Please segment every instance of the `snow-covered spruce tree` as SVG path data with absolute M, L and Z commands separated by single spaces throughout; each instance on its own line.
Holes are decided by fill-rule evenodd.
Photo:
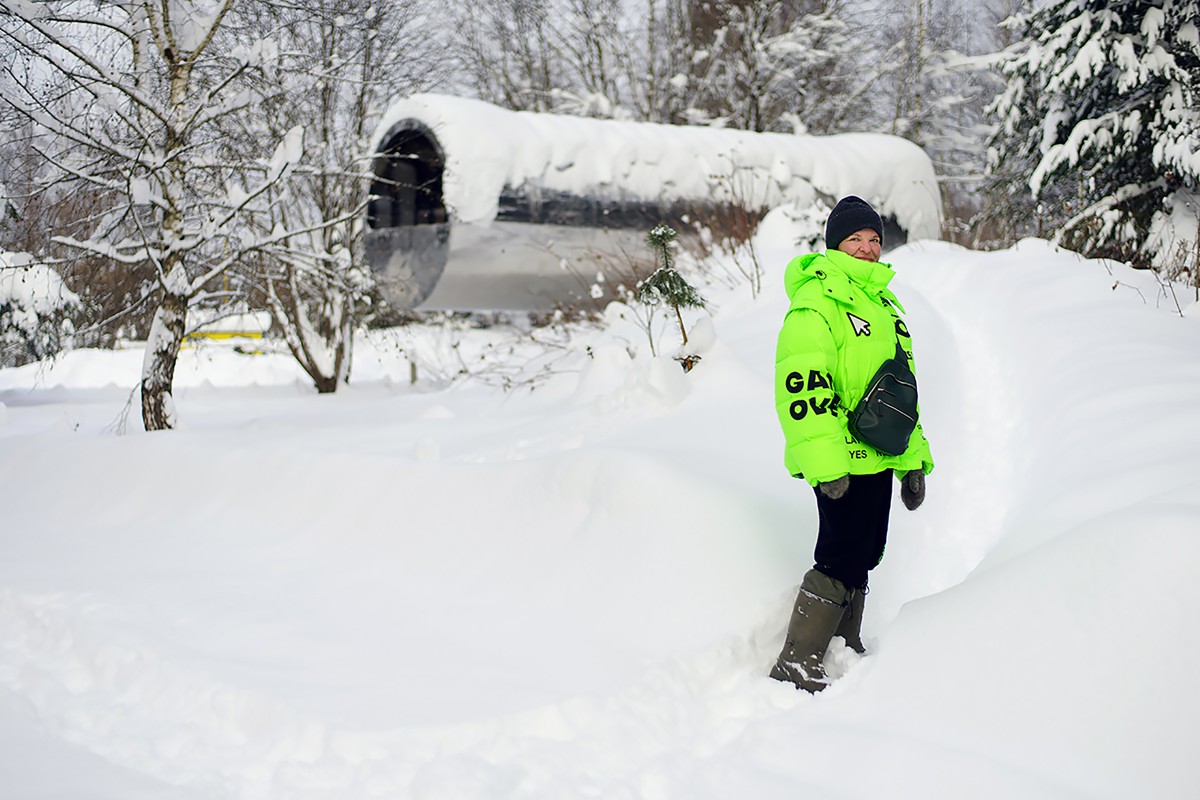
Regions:
M 280 76 L 289 91 L 267 100 L 263 115 L 229 121 L 252 129 L 235 128 L 232 139 L 262 148 L 299 124 L 305 126 L 305 157 L 266 214 L 257 219 L 265 233 L 276 228 L 305 231 L 265 247 L 261 257 L 241 266 L 253 267 L 253 283 L 296 359 L 321 393 L 333 392 L 347 378 L 351 364 L 353 337 L 370 283 L 365 257 L 363 220 L 369 196 L 370 179 L 369 136 L 391 97 L 423 90 L 443 79 L 446 60 L 435 35 L 424 25 L 427 0 L 323 0 L 303 6 L 256 3 L 237 8 L 238 22 L 258 37 L 273 36 L 280 50 Z
M 189 304 L 234 265 L 283 235 L 276 233 L 263 240 L 248 236 L 245 219 L 260 207 L 268 190 L 288 175 L 302 151 L 303 129 L 290 130 L 269 161 L 263 158 L 251 184 L 241 181 L 245 165 L 228 163 L 217 122 L 229 116 L 254 112 L 263 99 L 251 90 L 250 75 L 268 68 L 276 49 L 266 41 L 243 47 L 218 39 L 233 0 L 209 2 L 130 0 L 102 3 L 59 1 L 0 0 L 0 34 L 37 67 L 31 73 L 45 76 L 44 84 L 24 84 L 2 98 L 12 109 L 55 137 L 55 149 L 44 154 L 63 179 L 77 180 L 106 192 L 111 204 L 88 238 L 58 237 L 64 243 L 133 267 L 152 263 L 157 283 L 157 309 L 149 333 L 141 380 L 141 413 L 147 431 L 174 427 L 173 377 Z
M 706 304 L 697 290 L 692 286 L 675 270 L 673 262 L 672 245 L 678 236 L 677 231 L 665 224 L 658 224 L 647 234 L 647 242 L 656 255 L 656 259 L 660 265 L 652 274 L 638 283 L 634 295 L 635 299 L 651 311 L 660 306 L 670 306 L 675 312 L 683 345 L 687 345 L 688 339 L 681 312 L 681 308 L 702 308 Z M 684 362 L 685 371 L 691 369 L 691 363 Z M 651 336 L 651 351 L 655 350 Z M 646 329 L 649 336 L 650 324 Z
M 996 211 L 1028 221 L 1036 216 L 1052 225 L 1056 242 L 1086 254 L 1108 256 L 1147 266 L 1155 261 L 1162 237 L 1150 237 L 1156 215 L 1186 211 L 1196 220 L 1200 171 L 1200 0 L 1051 0 L 1012 18 L 1023 40 L 1006 54 L 1001 67 L 1008 87 L 991 107 L 999 127 L 991 140 L 990 195 Z

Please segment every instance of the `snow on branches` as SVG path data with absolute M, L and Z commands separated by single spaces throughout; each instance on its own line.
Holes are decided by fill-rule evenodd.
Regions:
M 634 298 L 649 310 L 652 318 L 654 308 L 661 306 L 669 306 L 674 310 L 684 347 L 689 343 L 681 312 L 682 308 L 702 308 L 706 303 L 697 290 L 673 267 L 672 247 L 678 236 L 677 232 L 668 225 L 660 223 L 647 234 L 647 243 L 656 254 L 656 258 L 661 264 L 654 273 L 638 283 Z M 696 360 L 683 360 L 684 370 L 689 371 L 699 357 L 692 357 Z M 651 348 L 653 353 L 653 342 L 651 338 Z
M 1008 86 L 991 108 L 999 124 L 992 141 L 991 174 L 1009 193 L 1027 192 L 1024 212 L 1031 213 L 1035 202 L 1053 218 L 1057 241 L 1082 252 L 1162 266 L 1167 238 L 1195 238 L 1196 196 L 1200 190 L 1200 0 L 1139 0 L 1116 5 L 1106 0 L 1054 0 L 1011 21 L 1025 39 L 1009 51 L 1001 65 Z M 1175 237 L 1163 237 L 1164 218 L 1178 219 L 1180 206 L 1191 207 L 1191 223 Z
M 57 353 L 74 329 L 70 316 L 81 307 L 81 299 L 67 288 L 58 273 L 44 265 L 35 263 L 32 257 L 25 253 L 0 252 L 0 366 L 15 366 L 39 360 Z
M 134 0 L 94 5 L 58 1 L 34 4 L 17 0 L 0 0 L 0 38 L 34 67 L 28 71 L 37 80 L 21 80 L 10 72 L 12 91 L 3 92 L 3 103 L 46 135 L 51 144 L 40 152 L 54 181 L 84 184 L 100 194 L 91 236 L 57 237 L 56 241 L 131 267 L 149 264 L 156 276 L 159 307 L 151 329 L 142 381 L 142 417 L 148 431 L 174 427 L 171 382 L 189 304 L 234 266 L 296 232 L 274 230 L 247 237 L 248 220 L 264 213 L 303 154 L 303 129 L 289 130 L 271 159 L 244 155 L 226 135 L 231 117 L 258 112 L 258 105 L 280 90 L 269 79 L 265 58 L 276 49 L 259 43 L 241 46 L 222 25 L 233 12 L 233 0 L 170 1 Z

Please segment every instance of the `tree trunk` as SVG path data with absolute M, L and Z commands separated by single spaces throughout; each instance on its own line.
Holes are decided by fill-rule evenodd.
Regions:
M 310 302 L 304 299 L 305 291 L 301 286 L 302 274 L 289 267 L 287 282 L 282 293 L 276 289 L 277 283 L 267 279 L 267 302 L 273 318 L 280 326 L 289 349 L 299 364 L 312 380 L 319 394 L 334 393 L 348 375 L 352 345 L 352 302 L 347 293 L 328 285 L 315 287 L 318 296 Z
M 338 387 L 338 382 L 337 378 L 321 374 L 310 374 L 310 375 L 319 394 L 335 393 Z
M 352 330 L 349 298 L 343 294 L 329 300 L 342 308 L 329 322 L 330 330 L 315 346 L 324 348 L 328 357 L 320 360 L 324 362 L 331 362 L 331 367 L 323 370 L 314 363 L 299 359 L 302 365 L 309 374 L 320 394 L 335 393 L 340 385 L 346 381 L 348 376 L 352 349 Z
M 688 343 L 688 339 L 686 330 L 679 306 L 675 304 L 674 309 L 676 313 L 682 339 L 682 343 L 685 347 Z
M 167 292 L 154 317 L 147 343 L 143 365 L 141 390 L 143 423 L 146 431 L 156 431 L 174 428 L 176 420 L 172 391 L 173 376 L 185 329 L 188 298 L 185 294 Z

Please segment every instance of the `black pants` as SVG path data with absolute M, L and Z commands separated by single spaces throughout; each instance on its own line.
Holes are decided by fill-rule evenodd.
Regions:
M 815 553 L 815 567 L 827 575 L 841 581 L 849 587 L 866 589 L 868 572 L 881 562 L 885 548 L 890 512 L 893 473 L 891 469 L 868 475 L 851 475 L 849 489 L 839 500 L 832 500 L 815 487 L 819 518 L 819 530 Z

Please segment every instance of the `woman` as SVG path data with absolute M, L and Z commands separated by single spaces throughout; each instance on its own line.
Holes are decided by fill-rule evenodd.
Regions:
M 888 285 L 895 272 L 879 260 L 884 229 L 879 214 L 864 200 L 851 195 L 840 200 L 828 218 L 825 235 L 826 253 L 799 256 L 786 266 L 785 283 L 791 302 L 779 335 L 776 359 L 775 401 L 786 441 L 785 463 L 790 474 L 813 485 L 820 519 L 814 566 L 804 577 L 788 627 L 785 644 L 770 675 L 814 693 L 828 684 L 821 662 L 832 637 L 838 634 L 859 653 L 864 652 L 860 632 L 869 571 L 882 560 L 889 520 L 893 474 L 900 480 L 902 501 L 912 511 L 924 501 L 925 475 L 934 468 L 929 445 L 917 420 L 911 337 L 901 317 L 904 310 Z M 865 417 L 858 417 L 859 403 L 889 412 L 899 427 L 892 444 L 883 444 Z M 907 414 L 904 401 L 885 396 L 883 406 L 874 405 L 879 395 L 864 400 L 870 385 L 911 385 Z M 878 380 L 883 366 L 900 377 L 891 383 Z

